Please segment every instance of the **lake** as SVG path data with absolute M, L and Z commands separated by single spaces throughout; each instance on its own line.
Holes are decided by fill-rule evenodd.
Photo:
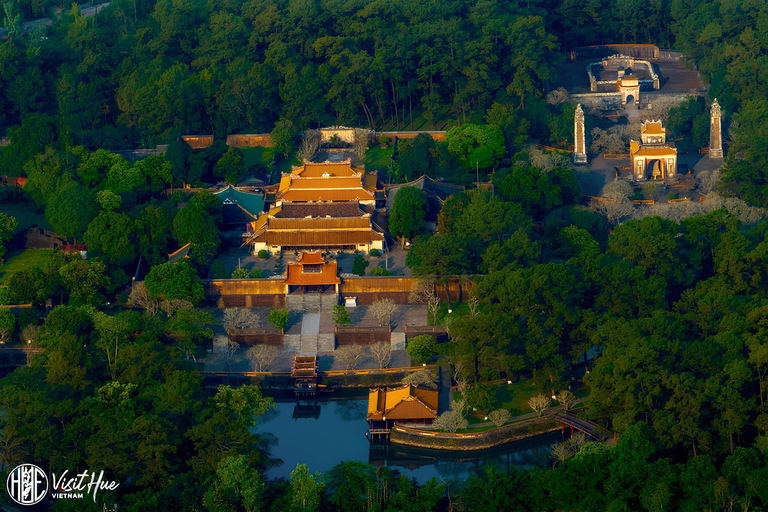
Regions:
M 462 481 L 485 465 L 492 465 L 502 470 L 514 465 L 519 468 L 551 466 L 550 445 L 566 438 L 558 431 L 483 451 L 460 452 L 429 450 L 393 444 L 371 444 L 366 437 L 367 395 L 329 398 L 321 396 L 316 400 L 303 400 L 276 398 L 276 407 L 258 419 L 254 432 L 272 434 L 278 443 L 270 449 L 272 457 L 281 460 L 278 464 L 268 469 L 265 475 L 268 479 L 287 478 L 298 463 L 306 464 L 311 472 L 324 472 L 341 462 L 353 460 L 388 466 L 423 483 L 433 477 L 449 480 Z

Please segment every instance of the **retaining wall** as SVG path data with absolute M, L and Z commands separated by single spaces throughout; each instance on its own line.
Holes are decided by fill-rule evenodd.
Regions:
M 424 448 L 458 451 L 470 451 L 486 449 L 534 436 L 558 430 L 563 426 L 550 416 L 542 417 L 502 426 L 485 432 L 461 434 L 428 431 L 398 426 L 394 426 L 390 433 L 390 442 L 400 444 Z
M 338 346 L 349 345 L 371 345 L 380 342 L 391 343 L 391 329 L 388 327 L 336 327 L 335 330 L 336 341 Z
M 228 135 L 226 141 L 226 145 L 233 147 L 272 147 L 271 135 L 267 133 L 265 134 L 254 134 L 232 135 Z
M 449 341 L 447 330 L 444 326 L 405 326 L 405 336 L 407 340 L 420 335 L 431 335 L 436 341 L 440 343 Z
M 275 330 L 251 329 L 234 329 L 227 332 L 228 338 L 232 341 L 249 346 L 260 344 L 279 346 L 283 346 L 284 337 L 283 333 Z

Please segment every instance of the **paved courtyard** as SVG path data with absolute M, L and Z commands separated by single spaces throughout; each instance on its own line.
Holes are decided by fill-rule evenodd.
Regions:
M 214 308 L 211 312 L 217 322 L 214 328 L 214 346 L 213 353 L 208 355 L 205 361 L 205 371 L 255 371 L 253 363 L 247 357 L 248 347 L 241 346 L 230 357 L 227 350 L 228 338 L 222 324 L 224 310 Z M 336 326 L 330 312 L 304 314 L 292 311 L 288 323 L 284 329 L 285 334 L 308 335 L 333 333 Z M 404 333 L 406 326 L 426 326 L 428 313 L 426 305 L 398 305 L 391 322 L 393 333 Z M 348 309 L 353 326 L 368 327 L 380 325 L 370 312 L 367 305 Z M 290 371 L 292 358 L 296 353 L 295 349 L 285 346 L 280 348 L 279 355 L 271 371 L 282 372 Z M 318 352 L 321 371 L 346 369 L 343 364 L 335 360 L 332 352 Z M 403 350 L 394 350 L 389 367 L 397 367 L 410 366 L 410 359 Z M 271 308 L 249 308 L 259 319 L 259 326 L 262 328 L 268 325 L 267 317 Z M 360 368 L 378 368 L 378 365 L 367 348 Z

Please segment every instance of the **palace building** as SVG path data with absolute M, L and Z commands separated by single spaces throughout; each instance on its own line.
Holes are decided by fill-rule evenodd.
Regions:
M 438 391 L 419 388 L 413 385 L 403 385 L 403 386 L 390 389 L 375 388 L 369 390 L 367 418 L 369 425 L 369 431 L 372 435 L 387 434 L 394 424 L 416 424 L 431 425 L 438 415 Z
M 342 202 L 357 201 L 361 204 L 380 208 L 386 200 L 383 189 L 378 189 L 376 172 L 366 172 L 363 168 L 353 167 L 350 160 L 342 162 L 327 162 L 317 163 L 307 162 L 288 173 L 283 175 L 278 185 L 267 192 L 267 201 L 277 206 L 290 202 Z
M 247 232 L 243 234 L 244 245 L 251 245 L 255 255 L 262 250 L 275 254 L 284 251 L 369 251 L 373 249 L 384 251 L 385 231 L 372 223 L 372 212 L 386 205 L 386 196 L 383 189 L 378 188 L 377 172 L 367 172 L 361 167 L 352 167 L 350 159 L 342 162 L 305 163 L 282 176 L 279 183 L 265 189 L 266 201 L 270 208 L 247 226 Z
M 667 180 L 675 176 L 677 171 L 677 149 L 666 141 L 666 131 L 660 120 L 654 121 L 649 121 L 641 123 L 641 138 L 639 142 L 634 140 L 630 141 L 630 154 L 632 161 L 632 167 L 635 181 L 651 180 Z
M 325 202 L 303 203 L 285 202 L 262 214 L 256 221 L 249 224 L 244 243 L 252 246 L 253 254 L 265 250 L 272 254 L 288 251 L 369 251 L 373 249 L 384 251 L 384 233 L 373 226 L 371 215 L 363 211 L 358 200 L 343 202 Z

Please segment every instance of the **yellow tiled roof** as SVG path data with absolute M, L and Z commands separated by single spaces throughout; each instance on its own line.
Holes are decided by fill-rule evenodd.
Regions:
M 438 407 L 438 391 L 420 389 L 410 385 L 406 385 L 401 387 L 388 390 L 377 388 L 369 391 L 369 397 L 367 419 L 372 420 L 381 420 L 385 418 L 394 420 L 433 419 L 437 417 Z
M 361 187 L 357 189 L 349 189 L 335 190 L 331 189 L 323 190 L 297 190 L 289 189 L 277 199 L 283 201 L 307 202 L 314 201 L 314 202 L 323 201 L 341 201 L 370 200 L 374 198 L 374 194 Z
M 659 157 L 664 156 L 676 156 L 678 151 L 674 148 L 664 147 L 645 147 L 638 150 L 634 153 L 634 156 Z
M 327 173 L 331 176 L 347 177 L 364 173 L 363 169 L 353 168 L 349 162 L 335 163 L 309 163 L 309 162 L 294 170 L 293 169 L 292 174 L 304 177 L 322 177 L 322 175 Z
M 650 121 L 643 124 L 642 128 L 643 134 L 656 135 L 663 135 L 667 131 L 663 127 L 661 121 L 654 122 Z

